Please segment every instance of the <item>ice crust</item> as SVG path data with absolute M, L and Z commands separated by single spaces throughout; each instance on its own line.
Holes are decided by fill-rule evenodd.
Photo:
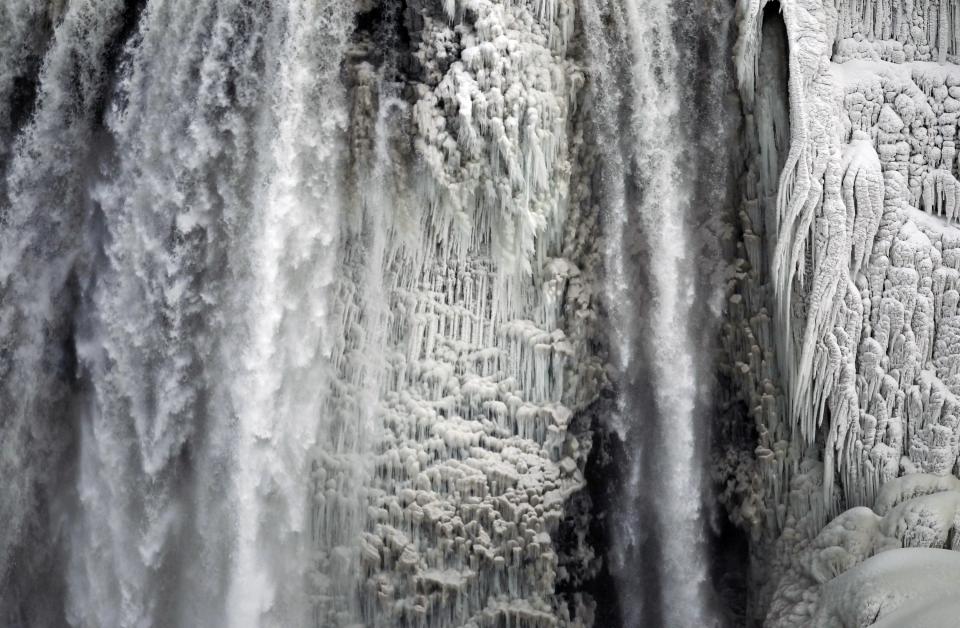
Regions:
M 957 598 L 960 594 L 960 553 L 934 549 L 898 549 L 875 556 L 824 586 L 812 622 L 805 625 L 815 628 L 828 628 L 834 626 L 857 628 L 871 626 L 925 628 L 948 628 L 956 625 L 956 616 L 949 613 L 957 609 Z
M 932 603 L 947 603 L 957 590 L 960 565 L 960 538 L 957 534 L 960 523 L 960 480 L 954 477 L 918 473 L 899 477 L 886 483 L 872 508 L 854 507 L 834 518 L 812 540 L 797 538 L 775 591 L 765 625 L 781 627 L 804 626 L 867 626 L 904 604 L 905 615 L 916 597 Z
M 766 0 L 742 0 L 739 7 L 741 33 L 736 56 L 751 156 L 740 224 L 739 259 L 729 289 L 725 344 L 731 360 L 727 373 L 742 404 L 731 406 L 756 428 L 752 451 L 731 449 L 717 459 L 725 485 L 720 498 L 729 505 L 733 518 L 751 532 L 754 546 L 752 616 L 772 626 L 863 625 L 862 608 L 842 609 L 826 594 L 835 578 L 873 555 L 895 547 L 952 547 L 960 441 L 958 280 L 960 276 L 960 183 L 957 178 L 956 139 L 960 109 L 960 66 L 956 65 L 958 3 L 923 0 L 784 0 L 773 10 L 782 16 L 788 50 L 789 83 L 780 97 L 771 91 L 763 51 Z M 768 131 L 766 112 L 787 98 L 791 133 L 787 143 Z M 770 162 L 784 164 L 779 174 L 771 173 Z

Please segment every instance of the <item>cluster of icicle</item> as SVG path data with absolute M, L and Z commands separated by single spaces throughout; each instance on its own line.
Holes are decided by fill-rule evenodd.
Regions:
M 573 2 L 447 2 L 443 12 L 422 8 L 413 46 L 420 73 L 412 108 L 390 97 L 372 65 L 357 69 L 352 127 L 373 129 L 367 157 L 356 161 L 372 164 L 367 174 L 391 192 L 359 192 L 364 220 L 373 225 L 380 215 L 393 216 L 375 227 L 373 242 L 355 239 L 357 268 L 376 275 L 385 332 L 377 360 L 367 366 L 380 371 L 378 389 L 367 393 L 375 414 L 374 474 L 366 489 L 366 522 L 360 543 L 360 617 L 367 626 L 589 626 L 593 610 L 586 598 L 561 599 L 555 593 L 566 572 L 554 544 L 568 500 L 584 487 L 583 470 L 591 443 L 588 433 L 571 431 L 575 414 L 592 401 L 603 377 L 601 364 L 588 356 L 587 337 L 596 331 L 595 298 L 580 263 L 595 264 L 595 242 L 586 243 L 577 187 L 571 181 L 573 109 L 583 77 L 565 50 L 572 28 Z M 414 154 L 426 167 L 410 178 L 400 146 L 406 117 L 414 124 Z M 345 282 L 345 298 L 363 287 L 360 270 L 354 282 Z M 347 625 L 349 617 L 332 616 L 328 621 Z
M 895 2 L 822 2 L 818 0 L 791 0 L 780 3 L 788 40 L 790 137 L 788 154 L 779 156 L 774 134 L 759 133 L 740 220 L 743 238 L 730 293 L 726 343 L 733 358 L 730 374 L 757 427 L 758 443 L 753 463 L 733 457 L 726 463 L 741 474 L 729 491 L 739 491 L 737 518 L 767 540 L 781 537 L 781 548 L 813 536 L 842 509 L 873 504 L 885 483 L 915 471 L 945 476 L 956 472 L 960 426 L 956 297 L 960 278 L 960 231 L 951 224 L 960 217 L 960 185 L 956 178 L 955 142 L 960 104 L 960 65 L 934 63 L 918 25 L 942 24 L 943 14 L 931 19 L 926 2 L 908 3 L 912 12 L 898 12 Z M 764 1 L 741 2 L 741 39 L 737 48 L 741 86 L 748 113 L 748 133 L 762 131 L 761 104 L 755 101 L 763 91 L 758 73 Z M 765 161 L 779 157 L 784 164 L 771 199 L 764 180 Z M 910 54 L 888 57 L 893 40 Z M 772 593 L 768 588 L 760 594 L 760 608 Z M 754 468 L 761 481 L 749 478 Z
M 427 214 L 432 230 L 444 238 L 446 247 L 458 258 L 470 247 L 489 246 L 498 259 L 498 270 L 505 275 L 527 275 L 544 262 L 545 243 L 557 247 L 565 220 L 569 173 L 567 127 L 584 75 L 565 55 L 572 34 L 574 13 L 573 2 L 524 2 L 472 0 L 458 3 L 448 16 L 427 16 L 417 57 L 426 72 L 414 110 L 418 149 L 435 181 L 435 197 L 427 200 L 436 207 Z M 451 28 L 448 19 L 465 17 Z
M 836 16 L 837 40 L 857 39 L 869 41 L 890 60 L 898 62 L 909 61 L 957 61 L 960 50 L 960 4 L 954 0 L 836 0 Z

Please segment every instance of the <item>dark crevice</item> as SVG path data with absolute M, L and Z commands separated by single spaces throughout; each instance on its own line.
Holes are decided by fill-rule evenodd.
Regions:
M 10 129 L 15 133 L 24 126 L 32 115 L 36 105 L 38 86 L 38 70 L 32 70 L 22 76 L 16 77 L 13 82 L 13 87 L 10 98 Z
M 779 181 L 779 176 L 784 167 L 790 146 L 789 75 L 789 53 L 787 28 L 782 15 L 780 3 L 776 0 L 766 5 L 764 9 L 761 36 L 761 47 L 758 63 L 758 77 L 756 101 L 757 125 L 760 153 L 761 203 L 766 198 L 775 197 Z
M 612 416 L 616 402 L 609 392 L 598 403 L 594 428 L 592 449 L 584 473 L 592 512 L 588 535 L 588 542 L 603 560 L 591 577 L 582 582 L 580 592 L 590 595 L 596 603 L 595 626 L 618 626 L 623 625 L 618 591 L 615 578 L 610 569 L 609 557 L 617 532 L 609 515 L 613 511 L 620 496 L 617 483 L 609 481 L 618 476 L 617 461 L 624 460 L 623 443 L 611 433 L 602 418 Z
M 135 33 L 143 11 L 146 5 L 146 0 L 128 0 L 123 11 L 119 28 L 104 52 L 104 67 L 110 80 L 97 103 L 94 111 L 96 124 L 100 127 L 104 126 L 106 113 L 111 100 L 110 96 L 116 92 L 115 88 L 120 76 L 128 50 L 127 45 Z
M 367 11 L 357 14 L 353 33 L 354 49 L 350 56 L 356 61 L 364 61 L 384 70 L 384 80 L 388 82 L 404 82 L 412 67 L 412 56 L 415 25 L 410 15 L 416 12 L 410 10 L 406 0 L 385 0 L 376 4 Z
M 598 510 L 606 507 L 605 496 L 598 491 L 602 482 L 591 481 L 592 475 L 602 466 L 605 453 L 602 441 L 602 403 L 596 403 L 576 416 L 570 427 L 570 434 L 575 435 L 582 447 L 590 447 L 585 470 L 586 487 L 567 501 L 564 510 L 564 517 L 554 538 L 554 543 L 558 556 L 559 575 L 555 591 L 562 602 L 566 604 L 571 617 L 576 617 L 579 610 L 576 605 L 578 600 L 597 603 L 595 612 L 602 614 L 609 610 L 608 605 L 617 601 L 609 598 L 613 589 L 602 557 L 605 550 L 605 542 L 602 525 L 606 518 Z M 589 596 L 586 600 L 579 596 Z

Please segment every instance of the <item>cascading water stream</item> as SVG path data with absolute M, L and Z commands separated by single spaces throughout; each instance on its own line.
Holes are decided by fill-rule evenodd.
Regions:
M 693 122 L 691 78 L 697 70 L 678 51 L 683 37 L 691 35 L 682 29 L 684 3 L 636 0 L 623 3 L 601 3 L 600 12 L 586 10 L 585 27 L 593 49 L 599 106 L 598 133 L 606 147 L 603 193 L 608 237 L 618 244 L 607 249 L 607 297 L 614 326 L 611 343 L 618 371 L 618 401 L 613 426 L 622 442 L 623 486 L 616 498 L 610 557 L 624 625 L 694 627 L 718 624 L 710 600 L 705 513 L 706 489 L 704 457 L 707 429 L 702 407 L 709 376 L 709 345 L 694 346 L 702 337 L 703 314 L 695 313 L 712 289 L 701 276 L 703 237 L 693 229 L 706 219 L 696 206 L 702 199 L 701 183 L 690 177 L 707 161 L 697 154 L 697 139 L 689 134 Z M 601 27 L 601 13 L 615 26 L 605 33 Z M 722 35 L 695 31 L 692 36 L 712 39 Z M 715 99 L 719 84 L 702 86 Z M 723 152 L 711 144 L 704 152 L 714 154 Z M 626 68 L 616 75 L 612 68 Z
M 243 366 L 233 392 L 240 431 L 235 457 L 238 465 L 235 482 L 239 542 L 228 600 L 230 625 L 307 625 L 309 603 L 306 596 L 305 575 L 311 568 L 311 507 L 310 473 L 319 440 L 324 447 L 331 414 L 324 412 L 333 342 L 333 289 L 345 184 L 342 177 L 346 127 L 344 90 L 339 85 L 339 61 L 347 44 L 354 12 L 342 2 L 291 2 L 277 18 L 286 33 L 271 40 L 281 42 L 267 118 L 279 132 L 272 149 L 264 155 L 265 180 L 250 234 L 251 269 L 255 272 L 247 302 L 237 305 L 248 320 L 247 345 L 235 348 Z
M 626 21 L 632 40 L 634 95 L 631 135 L 636 150 L 631 156 L 638 196 L 634 206 L 628 208 L 639 216 L 638 229 L 648 266 L 642 274 L 647 279 L 644 329 L 641 338 L 652 390 L 652 405 L 628 404 L 633 418 L 643 432 L 643 447 L 634 463 L 647 471 L 632 475 L 625 500 L 643 500 L 654 512 L 652 533 L 659 542 L 660 563 L 653 568 L 658 572 L 662 625 L 691 628 L 706 625 L 704 542 L 702 507 L 702 472 L 697 454 L 696 400 L 699 374 L 694 365 L 690 311 L 694 304 L 693 258 L 695 249 L 688 231 L 687 216 L 691 196 L 680 178 L 683 143 L 678 135 L 681 100 L 680 75 L 673 34 L 675 11 L 669 3 L 655 1 L 626 2 Z M 625 252 L 637 245 L 628 241 Z
M 49 18 L 56 26 L 38 83 L 37 104 L 5 163 L 7 195 L 2 201 L 2 274 L 4 447 L 24 442 L 24 456 L 4 456 L 10 477 L 48 487 L 50 516 L 70 521 L 65 541 L 63 609 L 49 608 L 77 626 L 193 625 L 306 625 L 310 607 L 305 580 L 315 559 L 311 537 L 311 471 L 334 414 L 325 412 L 332 360 L 332 294 L 342 206 L 343 152 L 347 110 L 339 72 L 355 9 L 346 3 L 152 0 L 139 6 L 107 0 L 84 0 Z M 4 491 L 2 507 L 8 526 L 0 562 L 7 569 L 9 549 L 32 531 L 30 491 Z M 10 9 L 7 37 L 38 37 L 23 25 L 45 22 L 39 8 L 20 4 Z M 58 456 L 76 446 L 75 495 L 51 486 Z M 40 421 L 41 416 L 77 417 L 75 442 L 69 421 Z M 18 369 L 48 374 L 42 378 L 16 375 Z M 57 593 L 48 585 L 26 600 Z M 73 296 L 49 292 L 65 283 Z

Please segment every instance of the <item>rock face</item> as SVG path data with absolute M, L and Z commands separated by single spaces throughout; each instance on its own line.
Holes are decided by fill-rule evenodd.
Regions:
M 952 539 L 960 423 L 956 305 L 960 273 L 956 147 L 960 69 L 956 62 L 957 11 L 951 2 L 821 2 L 817 0 L 741 1 L 737 62 L 746 117 L 750 160 L 740 225 L 739 259 L 729 289 L 725 344 L 731 362 L 725 372 L 736 392 L 731 414 L 754 425 L 753 454 L 732 447 L 719 462 L 731 516 L 751 532 L 753 589 L 749 622 L 774 626 L 869 625 L 916 597 L 949 595 L 941 581 L 960 575 L 953 557 L 944 557 L 940 574 L 906 586 L 916 565 L 941 558 L 899 549 L 896 558 L 884 552 L 900 547 L 957 549 Z M 857 602 L 844 594 L 866 578 L 876 590 Z M 786 73 L 770 65 L 771 57 L 786 61 Z M 928 625 L 942 626 L 930 611 Z

